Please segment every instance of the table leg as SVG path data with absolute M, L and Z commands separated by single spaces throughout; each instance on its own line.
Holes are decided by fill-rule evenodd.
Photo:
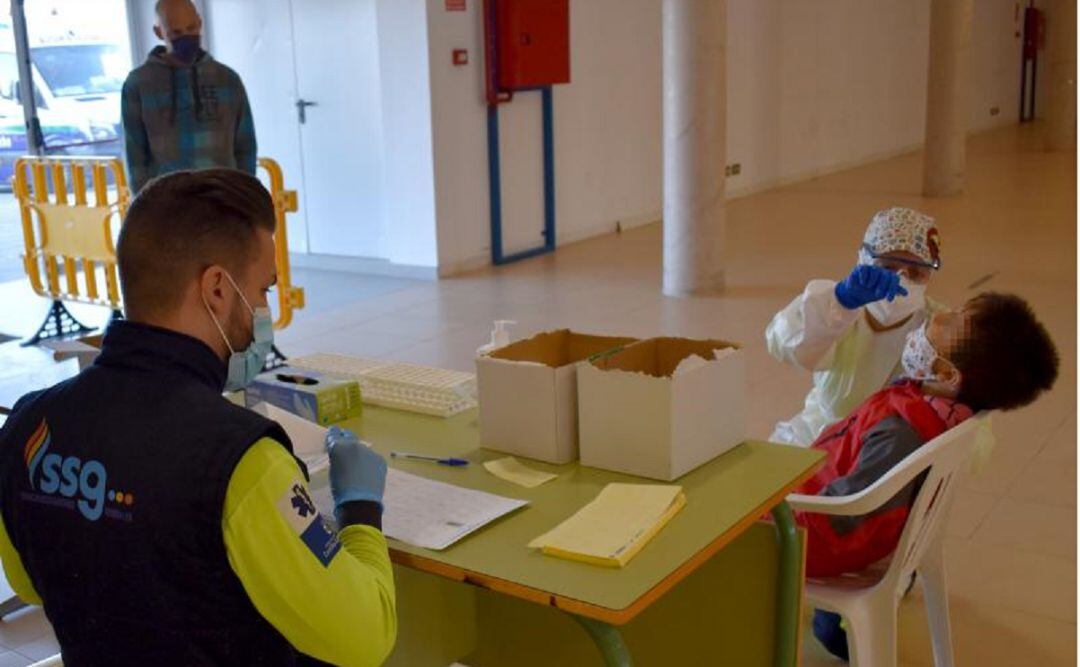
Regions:
M 772 509 L 772 515 L 777 529 L 779 544 L 778 575 L 774 662 L 775 667 L 795 667 L 797 663 L 799 614 L 801 587 L 801 560 L 802 552 L 799 541 L 797 529 L 791 508 L 785 500 Z
M 29 606 L 30 605 L 16 596 L 13 596 L 0 603 L 0 622 L 5 617 L 13 613 Z
M 632 658 L 618 628 L 607 623 L 581 616 L 571 615 L 589 634 L 599 649 L 604 658 L 604 662 L 607 667 L 632 667 Z

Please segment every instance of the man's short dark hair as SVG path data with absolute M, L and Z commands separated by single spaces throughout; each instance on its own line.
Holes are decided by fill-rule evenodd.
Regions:
M 179 306 L 189 285 L 210 266 L 222 265 L 238 280 L 254 259 L 257 228 L 274 233 L 275 215 L 272 199 L 261 183 L 251 175 L 233 169 L 208 169 L 197 171 L 182 171 L 166 175 L 149 182 L 131 204 L 120 233 L 117 249 L 119 271 L 127 315 L 135 319 L 164 312 Z
M 990 409 L 1010 410 L 1029 404 L 1041 393 L 1052 386 L 1058 374 L 1059 357 L 1049 333 L 1038 320 L 1027 302 L 1016 295 L 988 292 L 978 295 L 969 301 L 970 321 L 970 337 L 960 343 L 952 353 L 952 360 L 962 374 L 962 385 L 957 398 L 974 410 Z

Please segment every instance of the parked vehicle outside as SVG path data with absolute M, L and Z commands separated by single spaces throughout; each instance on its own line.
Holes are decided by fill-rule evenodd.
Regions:
M 120 117 L 120 96 L 128 62 L 116 45 L 103 43 L 63 43 L 31 48 L 33 87 L 47 155 L 121 155 L 123 150 Z M 0 50 L 0 188 L 9 189 L 15 160 L 28 152 L 15 52 Z

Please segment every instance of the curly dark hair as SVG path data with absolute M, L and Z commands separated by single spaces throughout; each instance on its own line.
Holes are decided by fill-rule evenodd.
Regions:
M 1051 388 L 1058 375 L 1059 357 L 1053 341 L 1046 329 L 1037 319 L 1029 304 L 1020 297 L 1010 294 L 985 292 L 968 301 L 970 336 L 953 350 L 952 361 L 963 375 L 957 400 L 976 410 L 992 409 L 1009 410 L 1024 406 L 1035 400 L 1040 393 Z

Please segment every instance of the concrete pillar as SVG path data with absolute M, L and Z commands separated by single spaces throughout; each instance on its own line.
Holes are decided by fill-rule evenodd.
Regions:
M 929 58 L 923 191 L 925 196 L 940 196 L 958 193 L 963 190 L 965 171 L 965 146 L 969 114 L 969 67 L 973 9 L 973 0 L 931 0 Z
M 718 293 L 724 284 L 725 173 L 726 155 L 726 0 L 663 0 L 663 126 L 664 148 L 664 214 L 663 293 L 670 296 Z
M 1049 0 L 1046 7 L 1046 80 L 1047 90 L 1045 114 L 1046 121 L 1045 136 L 1045 148 L 1050 151 L 1072 151 L 1076 149 L 1077 129 L 1077 37 L 1076 33 L 1077 17 L 1077 0 Z

